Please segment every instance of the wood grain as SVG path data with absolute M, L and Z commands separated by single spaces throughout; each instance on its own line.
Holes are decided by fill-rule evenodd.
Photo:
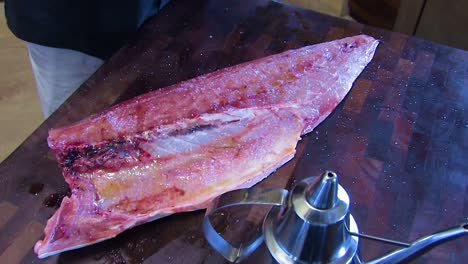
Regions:
M 44 199 L 66 195 L 67 187 L 46 144 L 47 130 L 54 127 L 65 125 L 107 108 L 111 105 L 134 96 L 221 68 L 293 48 L 362 33 L 372 35 L 381 41 L 374 58 L 355 83 L 350 93 L 331 115 L 314 131 L 305 137 L 294 160 L 269 178 L 261 186 L 291 186 L 303 178 L 319 174 L 326 169 L 336 170 L 342 184 L 351 197 L 351 211 L 358 224 L 360 231 L 393 239 L 409 241 L 423 235 L 459 224 L 468 216 L 468 186 L 466 182 L 468 142 L 466 110 L 468 106 L 468 52 L 462 51 L 404 35 L 334 18 L 280 3 L 260 0 L 241 3 L 237 1 L 182 0 L 171 2 L 160 15 L 150 20 L 130 42 L 104 65 L 53 115 L 47 120 L 8 158 L 0 166 L 0 203 L 8 202 L 19 209 L 0 230 L 0 254 L 4 254 L 29 223 L 39 223 L 42 227 L 57 208 L 45 206 Z M 129 230 L 113 239 L 81 249 L 61 254 L 44 261 L 66 263 L 88 262 L 93 263 L 140 263 L 144 261 L 159 263 L 170 263 L 176 260 L 200 263 L 223 263 L 222 257 L 210 248 L 200 229 L 204 211 L 198 211 L 170 216 Z M 467 239 L 462 238 L 436 248 L 416 261 L 416 263 L 461 263 L 468 258 Z M 365 260 L 378 256 L 395 248 L 362 239 L 360 253 Z M 32 252 L 34 242 L 31 238 L 21 254 L 16 255 L 24 262 L 41 263 Z M 271 258 L 262 246 L 246 263 L 271 263 Z M 45 185 L 40 193 L 32 194 L 29 189 L 38 182 Z M 239 225 L 255 231 L 255 226 L 241 221 Z M 240 241 L 248 233 L 234 233 Z M 243 229 L 234 225 L 230 230 Z

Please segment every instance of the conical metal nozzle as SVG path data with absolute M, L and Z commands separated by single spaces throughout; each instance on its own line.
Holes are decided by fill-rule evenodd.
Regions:
M 290 195 L 290 207 L 281 215 L 278 208 L 273 209 L 268 215 L 264 223 L 264 231 L 266 244 L 275 259 L 280 263 L 350 263 L 357 251 L 358 238 L 350 235 L 347 231 L 347 226 L 351 230 L 358 230 L 354 219 L 349 213 L 349 198 L 346 192 L 338 183 L 338 176 L 333 171 L 326 171 L 319 177 L 311 177 L 303 180 L 294 187 Z
M 306 194 L 306 198 L 309 203 L 314 207 L 321 210 L 325 210 L 333 208 L 336 204 L 338 199 L 337 195 L 338 191 L 338 177 L 335 172 L 329 171 L 325 171 L 321 176 L 321 180 L 316 184 L 310 187 Z

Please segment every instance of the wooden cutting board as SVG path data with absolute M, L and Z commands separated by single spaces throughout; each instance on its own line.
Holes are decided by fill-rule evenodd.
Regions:
M 209 247 L 200 229 L 204 211 L 178 214 L 134 228 L 109 241 L 38 261 L 32 250 L 33 245 L 42 235 L 42 229 L 67 192 L 67 187 L 46 142 L 48 129 L 68 124 L 105 109 L 113 104 L 140 94 L 228 66 L 294 48 L 363 33 L 379 38 L 381 42 L 374 58 L 355 83 L 350 93 L 326 121 L 300 142 L 296 157 L 259 186 L 289 187 L 305 177 L 319 174 L 327 168 L 340 174 L 340 181 L 351 197 L 351 210 L 362 232 L 407 241 L 461 223 L 468 215 L 468 183 L 467 178 L 468 130 L 468 52 L 400 34 L 330 17 L 276 2 L 264 1 L 235 1 L 181 0 L 171 2 L 160 15 L 150 20 L 127 45 L 116 54 L 85 83 L 8 158 L 0 166 L 0 263 L 57 263 L 95 263 L 220 263 L 224 259 Z M 468 258 L 467 239 L 463 238 L 439 247 L 419 259 L 416 263 L 460 263 Z M 251 230 L 258 228 L 254 224 L 260 217 L 255 210 L 246 210 L 241 217 L 230 217 L 236 224 L 227 229 L 240 241 Z M 394 248 L 390 246 L 361 240 L 361 253 L 364 259 L 374 258 Z M 247 263 L 272 261 L 262 248 L 249 259 Z

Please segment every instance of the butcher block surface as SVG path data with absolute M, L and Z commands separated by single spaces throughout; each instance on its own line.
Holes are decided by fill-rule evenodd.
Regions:
M 458 224 L 468 217 L 468 183 L 467 179 L 468 125 L 466 109 L 468 105 L 468 52 L 395 33 L 337 19 L 276 2 L 264 1 L 244 1 L 241 6 L 238 1 L 182 1 L 172 1 L 159 15 L 146 23 L 133 40 L 116 54 L 85 83 L 9 157 L 0 166 L 0 263 L 58 263 L 95 263 L 223 263 L 223 258 L 210 248 L 203 236 L 201 227 L 204 211 L 176 214 L 129 230 L 108 241 L 41 260 L 33 252 L 33 244 L 43 236 L 43 229 L 47 220 L 57 209 L 62 198 L 70 194 L 46 140 L 49 129 L 67 125 L 103 110 L 114 104 L 155 89 L 177 83 L 215 70 L 291 49 L 360 34 L 369 34 L 380 41 L 375 57 L 356 81 L 347 97 L 325 121 L 299 143 L 295 157 L 258 186 L 289 188 L 298 181 L 328 169 L 336 171 L 343 186 L 351 196 L 351 211 L 361 232 L 406 241 Z M 462 238 L 439 247 L 419 259 L 416 263 L 461 263 L 468 258 L 468 252 L 462 248 L 468 241 Z M 259 210 L 245 208 L 242 216 L 230 218 L 223 231 L 242 241 L 259 222 Z M 383 254 L 395 248 L 375 242 L 360 240 L 360 252 L 363 259 L 369 259 Z M 262 247 L 245 261 L 249 263 L 272 262 L 266 250 Z

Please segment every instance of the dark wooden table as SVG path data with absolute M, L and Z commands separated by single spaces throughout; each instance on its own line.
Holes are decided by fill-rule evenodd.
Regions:
M 10 156 L 0 166 L 0 263 L 66 263 L 87 262 L 110 263 L 220 263 L 224 259 L 209 247 L 201 232 L 202 211 L 178 214 L 131 229 L 113 239 L 82 249 L 39 260 L 31 249 L 41 236 L 45 223 L 58 207 L 61 199 L 68 191 L 54 158 L 46 143 L 48 129 L 71 123 L 133 96 L 221 68 L 293 48 L 362 33 L 381 39 L 375 57 L 355 83 L 350 93 L 326 121 L 299 143 L 297 156 L 260 185 L 265 186 L 277 185 L 288 188 L 301 179 L 331 169 L 340 174 L 340 181 L 352 199 L 352 212 L 362 232 L 410 242 L 423 235 L 461 223 L 468 217 L 468 114 L 468 52 L 395 33 L 365 26 L 274 2 L 264 1 L 172 1 L 160 14 L 144 26 L 135 39 L 131 41 L 101 68 L 46 121 Z M 439 247 L 419 259 L 419 263 L 464 263 L 468 261 L 468 238 L 462 238 Z M 394 247 L 361 240 L 361 254 L 365 260 L 381 255 Z M 267 263 L 272 262 L 263 248 L 246 262 Z M 238 225 L 245 226 L 246 221 L 241 219 Z

